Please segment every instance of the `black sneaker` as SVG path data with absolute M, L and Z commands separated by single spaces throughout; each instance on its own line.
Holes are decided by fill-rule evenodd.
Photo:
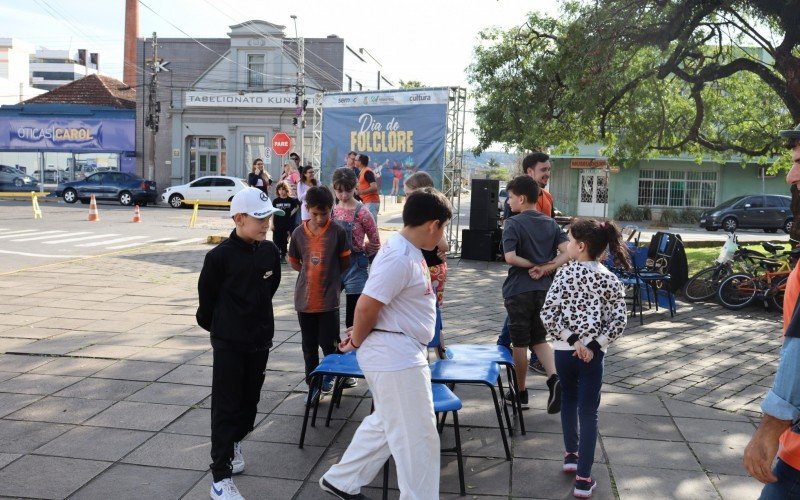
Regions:
M 535 373 L 541 375 L 546 376 L 547 374 L 545 369 L 540 361 L 536 360 L 536 361 L 529 363 L 529 369 Z
M 529 408 L 529 402 L 528 393 L 527 389 L 520 392 L 520 407 L 524 410 Z M 516 404 L 514 394 L 509 390 L 505 395 L 505 403 L 510 406 L 514 406 Z
M 345 377 L 343 381 L 343 387 L 346 388 L 352 388 L 357 386 L 358 384 L 357 379 L 353 377 Z
M 575 484 L 574 488 L 573 495 L 578 498 L 589 498 L 592 496 L 593 492 L 597 485 L 596 481 L 591 478 L 581 478 L 576 476 Z
M 578 463 L 578 453 L 565 453 L 563 467 L 563 471 L 569 473 L 576 472 Z
M 558 375 L 554 374 L 547 381 L 547 386 L 549 390 L 549 394 L 547 406 L 547 410 L 549 414 L 555 414 L 560 412 L 561 406 L 561 384 Z
M 329 483 L 322 476 L 319 481 L 319 484 L 322 490 L 333 495 L 338 498 L 345 500 L 354 500 L 365 499 L 364 495 L 360 493 L 356 494 L 349 494 L 342 491 L 336 488 Z

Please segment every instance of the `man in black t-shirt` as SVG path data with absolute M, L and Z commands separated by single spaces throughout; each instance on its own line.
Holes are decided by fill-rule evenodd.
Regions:
M 281 263 L 287 263 L 286 259 L 289 236 L 295 228 L 293 222 L 295 213 L 300 207 L 300 203 L 297 199 L 290 196 L 291 191 L 288 185 L 284 180 L 277 184 L 276 191 L 277 195 L 273 201 L 273 206 L 278 208 L 284 212 L 284 216 L 273 216 L 272 221 L 273 241 L 280 251 L 280 257 Z

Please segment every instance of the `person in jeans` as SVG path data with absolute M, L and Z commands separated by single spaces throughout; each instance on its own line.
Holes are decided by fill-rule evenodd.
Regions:
M 199 306 L 195 315 L 198 325 L 209 332 L 213 351 L 211 415 L 211 459 L 212 483 L 210 493 L 211 499 L 238 500 L 243 499 L 230 477 L 244 472 L 245 462 L 240 442 L 253 429 L 274 331 L 272 299 L 281 281 L 281 270 L 278 247 L 265 239 L 271 216 L 284 213 L 273 207 L 266 193 L 254 187 L 248 187 L 237 193 L 231 201 L 230 214 L 236 226 L 228 239 L 207 253 L 198 281 Z
M 378 190 L 377 180 L 373 171 L 369 166 L 369 157 L 364 154 L 360 154 L 358 158 L 358 163 L 360 170 L 356 194 L 365 205 L 372 215 L 375 222 L 377 224 L 380 205 L 380 198 Z
M 566 253 L 573 261 L 559 269 L 548 292 L 541 313 L 541 319 L 554 343 L 556 368 L 562 388 L 561 422 L 565 447 L 563 471 L 576 473 L 573 495 L 579 498 L 590 498 L 598 483 L 591 476 L 598 431 L 598 412 L 606 351 L 609 345 L 622 335 L 627 323 L 627 313 L 624 287 L 616 276 L 599 262 L 608 247 L 618 269 L 630 270 L 628 252 L 617 226 L 612 222 L 600 222 L 590 219 L 580 219 L 571 225 Z
M 427 344 L 433 339 L 436 319 L 436 298 L 421 250 L 435 248 L 453 214 L 447 197 L 427 187 L 407 197 L 403 212 L 403 229 L 393 235 L 374 260 L 367 283 L 357 305 L 354 324 L 338 348 L 344 352 L 354 350 L 373 397 L 374 411 L 362 421 L 340 461 L 323 474 L 319 483 L 323 490 L 341 499 L 363 498 L 359 490 L 374 479 L 390 456 L 395 460 L 400 498 L 426 500 L 439 499 L 440 459 L 440 442 L 433 407 L 430 371 L 427 358 Z
M 526 386 L 528 350 L 532 349 L 542 363 L 547 373 L 547 385 L 549 392 L 547 407 L 548 413 L 558 413 L 561 403 L 560 386 L 554 363 L 553 352 L 546 340 L 546 332 L 539 316 L 548 289 L 552 280 L 550 274 L 568 260 L 566 253 L 566 235 L 553 219 L 542 214 L 534 208 L 539 195 L 539 188 L 535 181 L 527 176 L 518 176 L 506 186 L 512 210 L 519 213 L 506 221 L 502 241 L 505 260 L 510 265 L 507 278 L 503 284 L 502 293 L 509 320 L 509 330 L 513 346 L 512 352 L 519 389 L 518 396 L 522 409 L 528 408 L 528 392 Z M 515 396 L 509 391 L 505 403 L 513 405 Z M 556 255 L 556 250 L 561 250 L 560 254 Z

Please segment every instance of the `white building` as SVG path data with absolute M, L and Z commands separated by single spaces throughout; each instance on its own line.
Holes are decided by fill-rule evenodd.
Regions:
M 20 102 L 42 94 L 47 91 L 35 88 L 30 85 L 30 66 L 29 59 L 34 50 L 34 46 L 18 39 L 10 38 L 0 38 L 0 105 L 7 104 L 16 104 Z
M 68 50 L 55 50 L 40 48 L 30 58 L 30 76 L 32 85 L 38 89 L 51 90 L 89 75 L 98 74 L 99 57 L 97 53 L 87 54 L 86 49 L 79 49 L 73 53 Z

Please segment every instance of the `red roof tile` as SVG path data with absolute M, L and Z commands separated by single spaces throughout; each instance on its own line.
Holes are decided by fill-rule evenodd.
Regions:
M 24 101 L 24 104 L 82 104 L 127 109 L 135 109 L 136 92 L 134 88 L 129 87 L 122 82 L 111 77 L 94 74 L 64 85 L 46 93 Z

